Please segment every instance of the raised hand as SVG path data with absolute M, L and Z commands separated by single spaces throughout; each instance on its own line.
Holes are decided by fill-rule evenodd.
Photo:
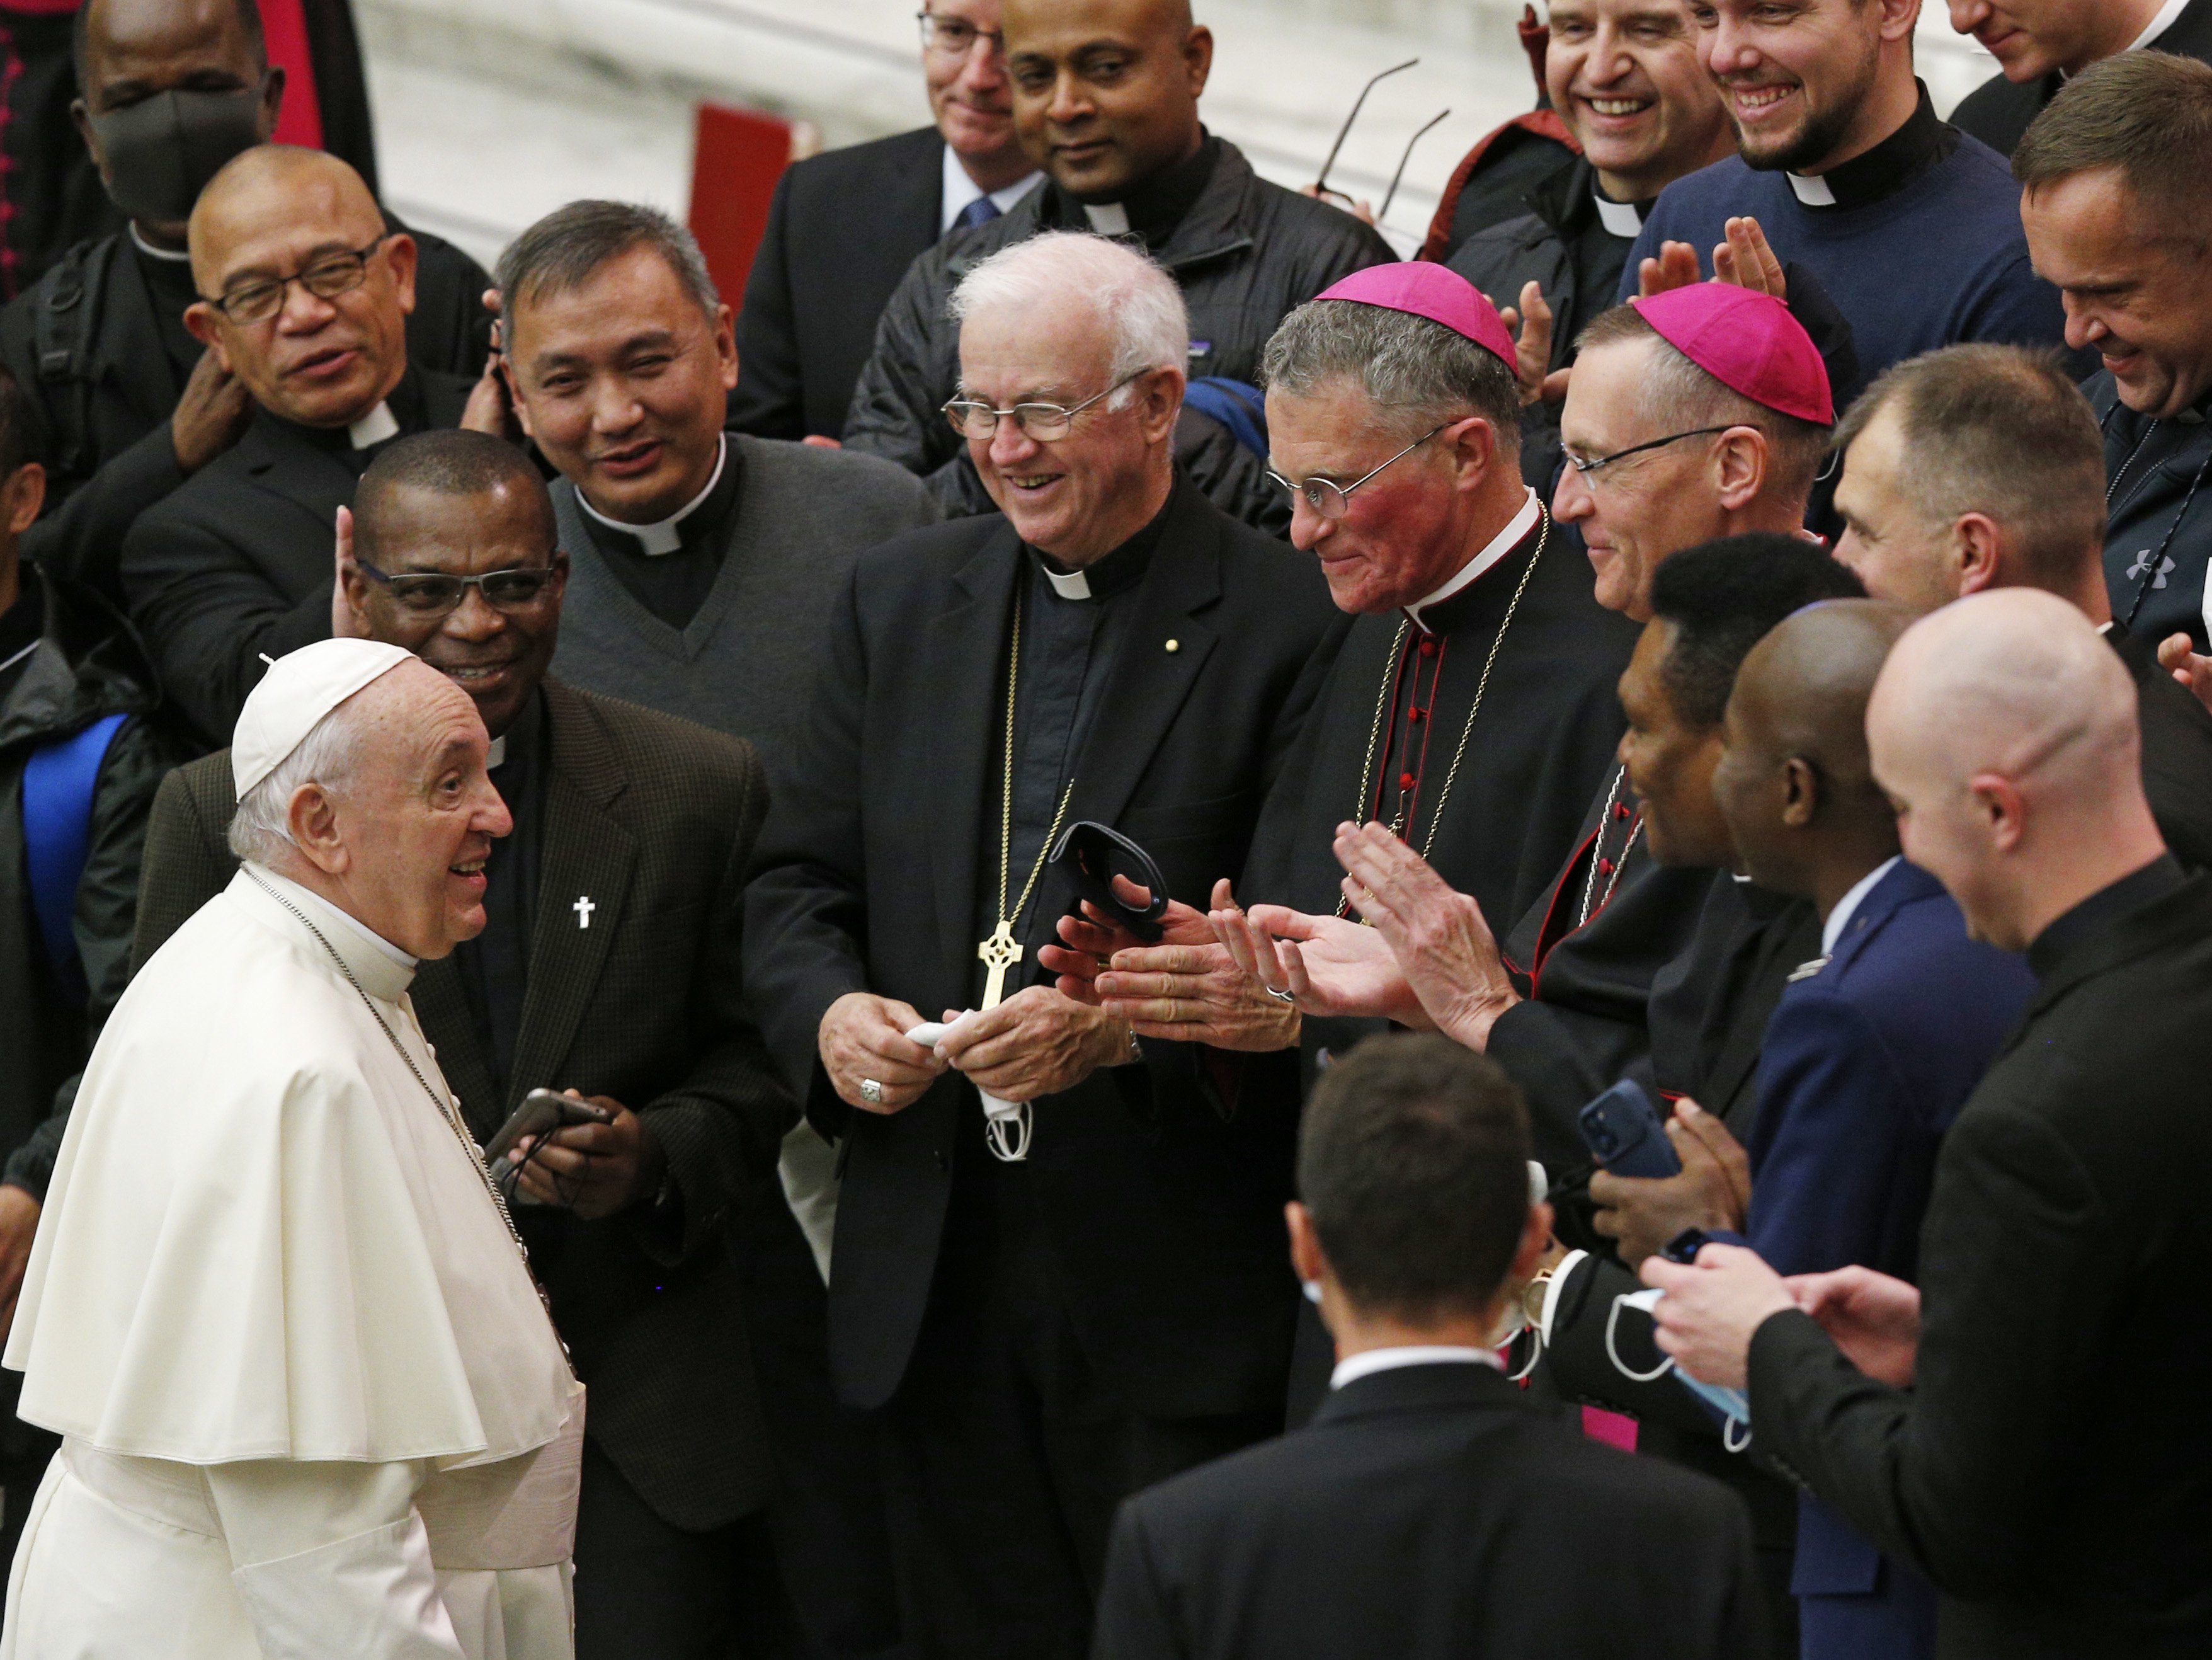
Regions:
M 1499 314 L 1508 330 L 1516 333 L 1516 369 L 1522 404 L 1525 407 L 1541 402 L 1563 401 L 1571 371 L 1566 368 L 1553 373 L 1549 368 L 1554 337 L 1554 314 L 1537 283 L 1532 280 L 1523 286 L 1518 307 L 1501 307 Z
M 349 508 L 341 505 L 336 510 L 333 580 L 330 630 L 334 639 L 370 637 L 370 628 L 353 607 L 349 591 L 349 574 L 354 566 L 353 517 Z
M 1638 267 L 1639 296 L 1649 297 L 1704 280 L 1696 249 L 1687 243 L 1671 241 L 1662 244 L 1659 256 L 1644 258 Z
M 1784 268 L 1755 218 L 1742 216 L 1729 218 L 1724 228 L 1726 240 L 1713 252 L 1714 281 L 1730 283 L 1786 301 L 1787 286 Z
M 1486 1049 L 1490 1029 L 1500 1014 L 1522 1000 L 1513 986 L 1491 927 L 1474 897 L 1453 890 L 1420 855 L 1378 823 L 1362 826 L 1340 824 L 1333 847 L 1346 873 L 1342 887 L 1349 903 L 1388 944 L 1409 986 L 1437 1029 L 1472 1049 Z

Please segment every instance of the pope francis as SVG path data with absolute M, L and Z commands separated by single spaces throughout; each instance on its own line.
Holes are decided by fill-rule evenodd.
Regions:
M 402 649 L 362 640 L 331 640 L 276 661 L 244 706 L 233 746 L 240 873 L 143 967 L 111 1018 L 86 1073 L 28 1268 L 4 1364 L 24 1372 L 21 1415 L 64 1437 L 28 1517 L 9 1579 L 1 1660 L 90 1660 L 94 1657 L 542 1660 L 572 1656 L 568 1582 L 584 1402 L 512 1230 L 407 998 L 414 967 L 483 929 L 483 860 L 512 821 L 487 775 L 488 737 L 467 695 Z

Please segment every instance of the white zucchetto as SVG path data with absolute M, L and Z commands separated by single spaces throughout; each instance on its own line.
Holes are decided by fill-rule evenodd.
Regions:
M 414 655 L 401 647 L 363 638 L 325 640 L 295 650 L 276 660 L 246 700 L 234 733 L 231 753 L 235 793 L 240 800 L 288 758 L 319 722 L 345 700 Z

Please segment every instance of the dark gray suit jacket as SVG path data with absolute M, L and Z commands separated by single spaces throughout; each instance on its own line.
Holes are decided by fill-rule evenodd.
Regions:
M 693 1530 L 722 1524 L 760 1505 L 771 1474 L 726 1225 L 734 1207 L 769 1202 L 781 1137 L 797 1115 L 744 1007 L 741 961 L 743 877 L 767 803 L 763 770 L 750 745 L 665 715 L 547 682 L 550 751 L 537 921 L 512 1082 L 506 1099 L 495 1098 L 459 970 L 452 958 L 422 963 L 411 990 L 416 1013 L 478 1141 L 489 1138 L 531 1087 L 544 1085 L 609 1096 L 641 1112 L 666 1154 L 675 1223 L 641 1207 L 594 1222 L 570 1222 L 548 1251 L 529 1207 L 517 1207 L 560 1330 L 590 1391 L 586 1430 L 663 1519 Z M 235 805 L 227 750 L 172 773 L 157 794 L 144 861 L 133 962 L 141 964 L 228 880 L 236 864 L 223 842 Z M 580 928 L 571 908 L 578 894 L 596 901 L 588 928 Z
M 1735 1498 L 1713 1481 L 1595 1443 L 1536 1406 L 1494 1370 L 1447 1362 L 1361 1377 L 1329 1396 L 1310 1426 L 1164 1482 L 1125 1502 L 1115 1523 L 1100 1602 L 1093 1660 L 1728 1660 L 1765 1653 L 1762 1604 L 1755 1589 L 1747 1521 Z

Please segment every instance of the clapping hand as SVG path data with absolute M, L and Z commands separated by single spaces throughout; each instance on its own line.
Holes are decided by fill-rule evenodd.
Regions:
M 1519 382 L 1521 404 L 1525 407 L 1541 402 L 1558 402 L 1564 399 L 1571 370 L 1550 371 L 1555 317 L 1537 282 L 1531 280 L 1523 285 L 1518 307 L 1499 307 L 1499 314 L 1508 331 L 1516 333 L 1516 375 Z
M 1725 225 L 1725 240 L 1713 249 L 1713 279 L 1787 301 L 1787 287 L 1784 268 L 1754 217 L 1731 217 Z M 1657 258 L 1646 258 L 1639 267 L 1639 292 L 1645 298 L 1704 280 L 1696 250 L 1686 242 L 1665 242 Z
M 1298 1012 L 1290 1004 L 1268 994 L 1266 984 L 1245 970 L 1219 939 L 1209 916 L 1171 906 L 1169 920 L 1174 926 L 1158 946 L 1118 948 L 1094 983 L 1106 1012 L 1128 1023 L 1140 1037 L 1200 1043 L 1226 1050 L 1266 1052 L 1295 1047 L 1299 1031 Z M 1230 883 L 1218 881 L 1212 897 L 1217 915 L 1237 905 Z
M 1490 926 L 1474 898 L 1453 890 L 1421 856 L 1382 824 L 1340 824 L 1334 846 L 1346 874 L 1341 886 L 1351 905 L 1387 943 L 1407 982 L 1435 1028 L 1471 1049 L 1485 1049 L 1491 1027 L 1503 1012 L 1520 1001 Z
M 1056 926 L 1061 944 L 1043 946 L 1037 955 L 1040 964 L 1057 976 L 1056 988 L 1067 997 L 1096 1006 L 1101 1001 L 1096 982 L 1115 953 L 1147 948 L 1120 920 L 1087 900 L 1081 902 L 1081 915 L 1062 916 Z M 1204 913 L 1172 899 L 1160 921 L 1162 946 L 1206 946 L 1214 937 Z M 1151 902 L 1149 890 L 1117 873 L 1111 879 L 1116 897 L 1133 909 L 1140 910 Z
M 1303 1016 L 1387 1018 L 1403 1025 L 1425 1029 L 1431 1025 L 1388 946 L 1376 930 L 1340 917 L 1311 915 L 1279 906 L 1262 905 L 1246 912 L 1234 908 L 1212 914 L 1217 935 L 1244 971 L 1280 997 L 1285 993 Z

